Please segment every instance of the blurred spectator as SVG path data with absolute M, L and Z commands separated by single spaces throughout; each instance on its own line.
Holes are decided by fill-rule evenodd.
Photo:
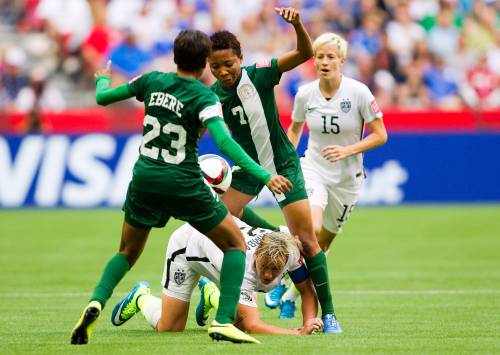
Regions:
M 43 21 L 46 32 L 58 43 L 61 45 L 62 53 L 73 53 L 79 50 L 80 46 L 87 37 L 92 27 L 92 18 L 89 3 L 85 0 L 40 0 L 36 12 L 37 16 Z
M 381 47 L 379 51 L 374 58 L 374 63 L 375 67 L 379 69 L 388 71 L 392 75 L 396 82 L 400 82 L 404 80 L 404 76 L 403 75 L 395 54 L 391 50 L 389 45 L 387 33 L 381 33 Z
M 44 111 L 60 111 L 66 108 L 64 99 L 60 90 L 56 87 L 52 85 L 48 85 L 48 74 L 45 68 L 40 66 L 37 66 L 31 70 L 29 77 L 29 81 L 28 85 L 21 89 L 16 99 L 16 109 L 21 112 Z
M 399 107 L 418 110 L 429 107 L 431 102 L 428 91 L 422 79 L 423 76 L 422 63 L 416 60 L 406 67 L 406 80 L 398 88 L 396 94 L 396 103 Z
M 23 9 L 23 5 L 22 1 L 16 0 L 0 0 L 0 32 L 2 31 L 15 30 L 19 21 L 22 17 Z
M 345 36 L 354 26 L 353 23 L 353 19 L 349 16 L 345 16 L 345 11 L 352 5 L 350 0 L 338 0 L 336 1 L 324 1 L 322 8 L 318 11 L 321 17 L 321 21 L 325 24 L 325 29 L 320 32 L 315 33 L 313 37 L 315 38 L 322 33 L 328 32 L 332 32 L 340 34 Z
M 379 11 L 368 13 L 362 20 L 362 26 L 359 28 L 352 31 L 349 40 L 351 56 L 352 55 L 357 58 L 362 56 L 375 57 L 381 49 L 382 44 L 381 33 L 381 27 L 383 22 L 383 18 Z
M 175 6 L 171 1 L 153 1 L 149 0 L 143 2 L 141 7 L 138 13 L 134 15 L 133 20 L 128 22 L 130 27 L 126 26 L 123 30 L 130 28 L 133 33 L 137 43 L 144 51 L 151 51 L 155 44 L 159 42 L 163 36 L 169 25 L 167 21 L 168 16 L 174 13 L 177 15 L 174 18 L 176 23 L 183 22 L 183 25 L 178 27 L 179 30 L 191 27 L 190 17 L 194 13 L 194 9 L 184 5 L 179 5 L 179 11 L 176 11 Z
M 494 47 L 495 45 L 499 22 L 497 19 L 498 13 L 495 8 L 494 4 L 490 4 L 483 0 L 481 1 L 475 1 L 471 16 L 466 19 L 464 25 L 464 32 L 463 30 L 465 48 L 476 53 L 482 53 Z
M 38 66 L 31 70 L 29 77 L 29 84 L 20 91 L 16 99 L 16 107 L 17 111 L 27 114 L 25 125 L 26 133 L 39 133 L 42 129 L 42 125 L 40 116 L 43 111 L 61 111 L 66 107 L 62 93 L 54 86 L 48 85 L 48 73 L 44 67 Z
M 486 55 L 482 55 L 477 65 L 469 69 L 467 73 L 466 78 L 462 85 L 461 90 L 463 98 L 467 105 L 475 110 L 490 109 L 496 109 L 500 108 L 500 96 L 499 79 L 492 71 L 488 64 Z
M 124 30 L 124 39 L 110 52 L 110 60 L 112 60 L 114 73 L 113 78 L 117 84 L 127 81 L 143 72 L 152 59 L 151 54 L 143 49 L 139 46 L 131 29 Z
M 500 76 L 500 1 L 486 0 L 250 0 L 0 0 L 0 55 L 4 58 L 0 62 L 0 105 L 12 108 L 21 89 L 28 84 L 24 69 L 31 63 L 44 66 L 50 73 L 46 87 L 60 87 L 68 106 L 94 105 L 93 84 L 93 72 L 110 58 L 113 62 L 115 84 L 119 84 L 142 72 L 150 70 L 171 70 L 173 65 L 172 50 L 173 40 L 179 31 L 186 28 L 196 28 L 208 33 L 227 28 L 238 36 L 246 53 L 244 63 L 254 62 L 293 49 L 295 41 L 293 32 L 274 12 L 275 7 L 297 7 L 312 39 L 325 32 L 336 32 L 344 35 L 350 41 L 349 54 L 343 69 L 344 74 L 362 81 L 372 89 L 382 107 L 398 105 L 410 108 L 426 106 L 462 107 L 461 97 L 477 109 L 492 107 L 488 104 L 473 105 L 475 95 L 483 95 L 491 81 L 490 73 L 498 80 Z M 293 71 L 284 75 L 276 91 L 280 107 L 288 110 L 298 85 L 312 80 L 308 65 L 302 65 Z M 476 67 L 479 57 L 485 54 L 488 67 Z M 462 87 L 457 94 L 457 83 L 462 83 L 470 89 L 466 96 Z M 12 47 L 17 47 L 24 54 L 6 54 Z M 214 79 L 207 73 L 202 79 L 208 84 Z M 488 85 L 477 84 L 488 81 Z
M 487 58 L 489 67 L 491 68 L 494 74 L 498 77 L 500 77 L 500 31 L 497 31 L 496 36 L 496 46 L 492 48 L 490 48 L 487 52 Z
M 108 56 L 110 49 L 120 38 L 120 34 L 106 25 L 106 3 L 103 1 L 93 1 L 92 12 L 94 23 L 89 35 L 82 44 L 81 54 L 84 64 L 84 68 L 88 76 L 91 77 L 97 69 L 102 67 Z
M 43 21 L 39 19 L 36 13 L 39 1 L 40 0 L 24 0 L 22 17 L 19 20 L 17 27 L 17 31 L 22 33 L 24 32 L 37 31 L 43 26 Z
M 424 82 L 430 93 L 432 104 L 438 108 L 447 109 L 455 109 L 459 107 L 461 102 L 458 93 L 458 77 L 453 68 L 446 64 L 446 63 L 442 57 L 435 55 L 432 58 L 431 66 L 425 69 L 423 78 Z
M 245 17 L 258 14 L 263 7 L 268 6 L 275 7 L 270 2 L 259 0 L 217 0 L 215 3 L 215 12 L 223 23 L 224 28 L 234 33 L 239 33 L 242 21 Z
M 23 87 L 24 88 L 28 83 L 28 78 L 24 70 L 27 60 L 25 52 L 20 47 L 13 47 L 8 49 L 4 57 L 1 73 L 0 88 L 0 103 L 3 108 L 11 109 L 15 107 L 15 101 L 17 96 Z
M 422 27 L 411 19 L 408 9 L 408 5 L 405 1 L 401 1 L 394 7 L 394 19 L 388 23 L 387 28 L 388 42 L 391 49 L 396 55 L 400 64 L 406 64 L 410 62 L 414 48 L 418 42 L 425 40 L 425 33 Z
M 460 33 L 456 24 L 454 24 L 454 17 L 453 8 L 442 6 L 437 16 L 435 25 L 430 30 L 428 34 L 428 46 L 431 52 L 442 57 L 449 63 L 458 50 Z

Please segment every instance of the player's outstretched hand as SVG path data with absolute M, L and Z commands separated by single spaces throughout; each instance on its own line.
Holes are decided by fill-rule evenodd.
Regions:
M 266 185 L 270 190 L 276 194 L 280 194 L 283 193 L 288 192 L 292 189 L 293 185 L 288 179 L 280 175 L 274 175 L 267 183 Z
M 300 23 L 300 15 L 298 10 L 294 8 L 290 7 L 286 7 L 288 8 L 275 8 L 275 11 L 287 22 L 293 25 L 296 25 Z
M 299 333 L 305 335 L 310 334 L 314 331 L 321 331 L 323 328 L 323 323 L 321 319 L 317 318 L 311 318 L 306 321 L 304 325 L 299 331 Z
M 347 147 L 342 146 L 338 145 L 330 145 L 328 146 L 327 146 L 322 149 L 323 157 L 327 160 L 331 162 L 335 162 L 339 160 L 341 160 L 352 155 L 352 154 L 349 148 Z
M 111 64 L 111 60 L 108 60 L 106 64 L 105 68 L 98 69 L 94 74 L 94 78 L 96 78 L 100 76 L 106 75 L 110 76 L 111 74 L 111 69 L 110 71 Z

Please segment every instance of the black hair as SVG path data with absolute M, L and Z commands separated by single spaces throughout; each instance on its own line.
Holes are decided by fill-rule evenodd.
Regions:
M 177 65 L 179 69 L 192 72 L 205 68 L 207 58 L 210 53 L 211 43 L 208 35 L 198 30 L 183 30 L 176 36 L 174 43 L 174 61 Z
M 241 45 L 236 36 L 232 33 L 226 30 L 222 30 L 224 31 L 219 31 L 212 34 L 210 38 L 212 45 L 212 51 L 232 49 L 235 54 L 240 58 L 242 54 L 241 49 Z

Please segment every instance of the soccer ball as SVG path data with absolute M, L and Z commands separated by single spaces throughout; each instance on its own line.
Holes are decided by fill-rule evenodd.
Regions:
M 213 188 L 213 190 L 219 194 L 222 194 L 227 191 L 230 186 L 232 179 L 232 173 L 231 168 L 225 159 L 217 155 L 213 154 L 207 154 L 199 157 L 198 159 L 203 176 L 208 185 Z

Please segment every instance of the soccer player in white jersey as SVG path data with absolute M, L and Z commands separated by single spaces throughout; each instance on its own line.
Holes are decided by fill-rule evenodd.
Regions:
M 292 121 L 287 133 L 291 142 L 297 147 L 305 124 L 309 127 L 308 147 L 301 162 L 312 213 L 314 230 L 323 251 L 327 252 L 336 235 L 340 233 L 343 226 L 356 204 L 364 178 L 363 153 L 387 142 L 387 135 L 381 112 L 372 94 L 365 84 L 342 75 L 341 68 L 345 61 L 347 52 L 347 42 L 335 33 L 323 33 L 313 43 L 314 63 L 319 79 L 300 87 L 295 98 Z M 294 306 L 293 302 L 297 295 L 291 287 L 283 296 L 281 306 L 281 319 L 293 314 Z M 365 125 L 369 128 L 370 134 L 364 136 Z
M 309 334 L 316 330 L 322 330 L 323 322 L 316 316 L 318 308 L 314 289 L 300 255 L 299 242 L 288 234 L 249 226 L 235 218 L 245 238 L 247 249 L 247 263 L 237 311 L 237 325 L 250 333 L 273 334 Z M 162 282 L 163 288 L 162 300 L 151 295 L 149 285 L 143 281 L 138 283 L 130 293 L 116 305 L 112 313 L 112 323 L 118 326 L 124 323 L 138 312 L 142 312 L 149 324 L 159 332 L 184 331 L 187 319 L 192 291 L 198 282 L 200 275 L 208 278 L 219 285 L 223 254 L 214 243 L 187 223 L 173 233 L 168 244 Z M 302 296 L 303 327 L 299 329 L 287 329 L 268 324 L 261 320 L 257 309 L 256 292 L 267 292 L 278 284 L 287 272 Z M 203 278 L 199 283 L 203 296 L 197 311 L 197 321 L 200 326 L 207 323 L 209 309 L 218 307 L 219 293 L 215 285 L 208 284 Z

